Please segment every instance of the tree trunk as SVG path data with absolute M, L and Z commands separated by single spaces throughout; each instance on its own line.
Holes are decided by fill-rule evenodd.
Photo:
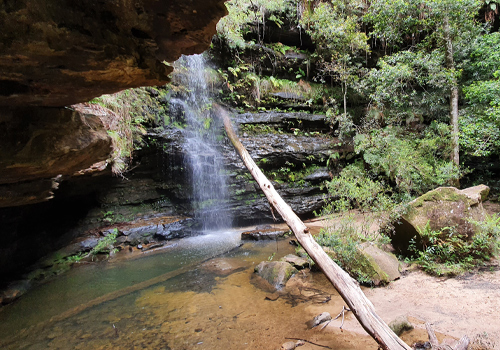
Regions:
M 450 123 L 452 127 L 452 148 L 453 150 L 451 160 L 459 167 L 459 137 L 458 114 L 458 105 L 459 99 L 458 88 L 458 84 L 455 76 L 452 79 L 452 85 L 450 89 Z M 450 33 L 449 19 L 445 16 L 443 27 L 444 36 L 446 47 L 445 54 L 446 66 L 454 75 L 455 67 L 453 55 L 453 45 Z
M 376 340 L 383 350 L 411 350 L 411 348 L 400 339 L 375 312 L 374 307 L 361 290 L 358 284 L 328 256 L 313 238 L 308 229 L 291 208 L 280 196 L 269 181 L 251 158 L 234 131 L 227 112 L 218 105 L 214 105 L 215 112 L 222 118 L 228 136 L 246 166 L 266 196 L 270 204 L 283 218 L 295 235 L 299 242 L 309 255 L 321 269 L 341 296 L 367 333 Z

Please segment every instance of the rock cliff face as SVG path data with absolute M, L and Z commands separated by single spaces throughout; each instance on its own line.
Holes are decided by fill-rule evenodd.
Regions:
M 108 158 L 111 150 L 111 141 L 99 117 L 64 107 L 104 94 L 140 86 L 165 84 L 172 69 L 166 62 L 173 62 L 182 54 L 200 53 L 209 47 L 218 20 L 226 13 L 225 0 L 162 1 L 156 0 L 0 0 L 0 236 L 2 243 L 0 250 L 0 274 L 2 282 L 11 273 L 17 273 L 43 255 L 59 248 L 72 239 L 74 231 L 65 232 L 88 213 L 89 207 L 100 204 L 95 198 L 101 189 L 117 179 L 80 176 L 72 179 L 79 184 L 74 186 L 63 180 Z M 48 202 L 56 188 L 60 197 Z
M 172 69 L 161 61 L 173 62 L 182 54 L 202 53 L 208 47 L 215 32 L 216 23 L 226 12 L 223 0 L 160 1 L 156 0 L 82 0 L 78 1 L 64 0 L 9 0 L 0 2 L 0 106 L 64 106 L 87 101 L 94 97 L 132 87 L 158 85 L 164 84 L 168 80 L 167 75 Z
M 4 112 L 0 121 L 0 138 L 2 145 L 0 153 L 0 207 L 5 207 L 35 203 L 52 198 L 52 190 L 57 188 L 59 180 L 64 176 L 69 176 L 80 170 L 88 168 L 97 162 L 106 160 L 111 149 L 111 141 L 106 132 L 101 121 L 97 116 L 84 114 L 70 109 L 48 108 L 24 108 Z
M 226 12 L 223 0 L 160 1 L 154 0 L 84 0 L 80 1 L 30 0 L 0 1 L 0 107 L 0 196 L 0 207 L 24 205 L 41 202 L 52 198 L 52 191 L 58 187 L 59 178 L 87 168 L 96 163 L 105 160 L 109 154 L 111 141 L 97 117 L 68 110 L 63 107 L 87 101 L 96 96 L 138 86 L 161 85 L 167 82 L 171 67 L 163 62 L 172 62 L 182 54 L 200 53 L 208 47 L 215 32 L 216 23 Z

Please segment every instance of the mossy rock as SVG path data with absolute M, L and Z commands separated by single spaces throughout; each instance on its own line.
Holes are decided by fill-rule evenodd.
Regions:
M 386 252 L 378 248 L 375 244 L 368 242 L 369 243 L 364 243 L 359 246 L 350 261 L 342 266 L 343 269 L 350 274 L 350 276 L 362 283 L 376 286 L 385 285 L 400 277 L 400 264 L 397 258 L 392 254 Z M 330 247 L 323 247 L 324 251 L 334 260 L 337 260 L 337 255 Z
M 263 278 L 267 281 L 278 290 L 283 288 L 288 280 L 296 273 L 299 272 L 292 265 L 286 262 L 280 261 L 268 262 L 270 261 L 264 261 L 255 266 L 255 271 L 259 276 Z
M 392 240 L 392 244 L 403 253 L 407 253 L 410 240 L 415 239 L 417 246 L 420 241 L 419 231 L 422 231 L 429 223 L 429 228 L 434 231 L 439 231 L 443 230 L 443 234 L 447 234 L 445 228 L 452 228 L 454 233 L 471 238 L 475 234 L 476 228 L 470 221 L 483 221 L 485 214 L 482 203 L 487 197 L 489 192 L 489 187 L 484 185 L 480 185 L 462 190 L 452 187 L 441 187 L 431 191 L 419 197 L 410 203 L 406 214 L 402 215 L 394 224 L 395 230 Z
M 403 332 L 412 330 L 414 329 L 413 325 L 409 322 L 408 317 L 404 315 L 402 315 L 397 318 L 391 322 L 390 322 L 388 326 L 390 327 L 397 336 L 401 336 Z
M 396 256 L 390 253 L 384 251 L 371 242 L 361 244 L 360 251 L 369 264 L 369 268 L 367 272 L 371 272 L 370 277 L 373 285 L 384 285 L 396 279 L 400 278 L 400 263 Z

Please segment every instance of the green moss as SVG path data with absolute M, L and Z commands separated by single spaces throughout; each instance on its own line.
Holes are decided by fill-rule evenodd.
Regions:
M 426 202 L 448 201 L 451 202 L 462 201 L 468 204 L 470 199 L 465 195 L 458 193 L 456 189 L 452 187 L 441 187 L 427 193 L 417 198 L 413 204 L 414 207 L 421 207 Z

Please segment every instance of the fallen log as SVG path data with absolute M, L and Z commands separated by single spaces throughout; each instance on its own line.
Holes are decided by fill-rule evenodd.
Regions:
M 322 270 L 332 284 L 342 297 L 367 333 L 385 350 L 412 349 L 398 337 L 376 313 L 373 305 L 366 297 L 356 282 L 328 256 L 316 242 L 305 225 L 276 191 L 273 186 L 252 159 L 248 152 L 240 141 L 233 128 L 228 113 L 220 106 L 214 103 L 214 111 L 223 121 L 227 135 L 247 168 L 266 196 L 272 208 L 280 214 L 295 235 L 299 242 L 309 255 Z

